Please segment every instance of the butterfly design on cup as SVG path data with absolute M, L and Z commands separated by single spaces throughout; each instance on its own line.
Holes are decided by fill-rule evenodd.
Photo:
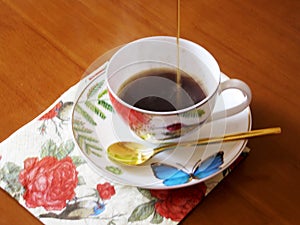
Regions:
M 220 167 L 224 161 L 223 157 L 225 153 L 221 151 L 217 153 L 210 156 L 202 161 L 198 161 L 193 168 L 191 173 L 185 172 L 185 171 L 174 166 L 169 165 L 162 163 L 157 162 L 150 164 L 155 177 L 161 180 L 165 186 L 172 186 L 184 184 L 189 182 L 195 179 L 202 179 L 218 172 L 222 168 Z

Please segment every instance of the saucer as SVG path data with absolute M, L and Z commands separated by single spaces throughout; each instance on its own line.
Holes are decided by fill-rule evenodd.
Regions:
M 78 91 L 72 114 L 72 132 L 75 141 L 86 161 L 97 172 L 113 182 L 150 189 L 165 189 L 185 187 L 202 182 L 221 172 L 230 166 L 240 154 L 246 145 L 247 140 L 222 143 L 205 145 L 205 146 L 176 147 L 175 149 L 163 152 L 155 156 L 148 162 L 140 166 L 127 166 L 118 164 L 108 159 L 106 150 L 110 144 L 120 141 L 131 141 L 141 143 L 153 147 L 158 145 L 148 143 L 135 136 L 114 111 L 107 92 L 105 76 L 105 68 L 101 67 L 96 70 L 82 81 Z M 243 111 L 233 116 L 223 119 L 216 120 L 205 124 L 197 131 L 179 141 L 199 138 L 219 136 L 227 133 L 244 132 L 251 129 L 251 114 L 249 106 Z M 236 90 L 232 89 L 224 91 L 218 98 L 215 109 L 216 111 L 235 105 L 242 101 L 244 97 L 242 93 Z M 213 169 L 216 160 L 215 154 L 223 158 Z M 222 80 L 229 79 L 226 75 L 222 73 Z M 203 175 L 198 175 L 200 170 L 204 170 Z

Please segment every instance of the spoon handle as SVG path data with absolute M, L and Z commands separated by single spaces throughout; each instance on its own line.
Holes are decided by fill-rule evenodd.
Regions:
M 207 144 L 224 142 L 240 140 L 254 137 L 272 134 L 277 134 L 281 133 L 281 128 L 279 127 L 275 127 L 273 128 L 269 128 L 253 130 L 245 132 L 242 132 L 224 135 L 225 136 L 206 138 L 200 139 L 196 141 L 192 141 L 175 143 L 171 143 L 157 147 L 155 150 L 156 154 L 157 153 L 164 150 L 178 146 L 189 146 L 202 145 Z

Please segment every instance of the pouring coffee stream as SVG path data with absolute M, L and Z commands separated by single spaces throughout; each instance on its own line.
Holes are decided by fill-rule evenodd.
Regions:
M 144 163 L 150 159 L 155 155 L 166 150 L 170 150 L 178 146 L 182 147 L 183 146 L 193 146 L 209 144 L 224 142 L 240 140 L 260 136 L 272 134 L 277 134 L 281 133 L 281 128 L 277 127 L 272 128 L 268 128 L 248 131 L 249 132 L 244 132 L 229 134 L 219 137 L 212 137 L 201 139 L 194 141 L 171 143 L 164 144 L 152 149 L 143 145 L 139 143 L 131 142 L 116 142 L 109 146 L 107 150 L 108 158 L 113 161 L 121 164 L 134 166 L 140 165 Z

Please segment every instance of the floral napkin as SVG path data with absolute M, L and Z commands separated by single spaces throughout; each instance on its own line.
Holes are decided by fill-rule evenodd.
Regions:
M 134 224 L 178 224 L 241 160 L 246 157 L 250 149 L 246 148 L 236 161 L 228 169 L 206 181 L 195 185 L 179 189 L 165 190 L 149 190 L 115 183 L 95 172 L 88 164 L 83 157 L 73 138 L 71 128 L 71 117 L 73 104 L 75 100 L 79 86 L 86 85 L 91 79 L 104 73 L 105 65 L 103 65 L 68 90 L 51 106 L 42 114 L 21 128 L 0 144 L 0 186 L 35 216 L 44 224 L 62 225 L 104 224 L 111 225 Z

